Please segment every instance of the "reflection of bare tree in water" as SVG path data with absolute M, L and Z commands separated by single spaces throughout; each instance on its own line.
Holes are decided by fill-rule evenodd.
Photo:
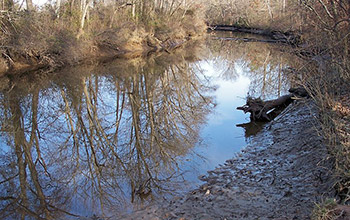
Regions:
M 5 159 L 1 165 L 1 183 L 0 187 L 5 194 L 1 196 L 1 204 L 0 217 L 5 218 L 26 219 L 26 216 L 36 219 L 54 219 L 50 212 L 57 209 L 48 199 L 45 195 L 44 191 L 48 188 L 47 182 L 43 182 L 41 176 L 47 174 L 47 168 L 45 162 L 42 157 L 42 153 L 39 144 L 38 117 L 39 90 L 35 90 L 31 95 L 31 106 L 23 100 L 21 100 L 20 96 L 13 92 L 2 100 L 3 117 L 1 132 L 8 134 L 7 141 L 10 149 L 2 149 L 5 154 L 0 155 Z M 25 112 L 30 118 L 31 125 L 25 123 L 26 119 L 22 109 L 31 110 L 31 112 Z M 49 187 L 51 191 L 55 191 L 54 187 Z
M 208 109 L 209 99 L 201 95 L 205 88 L 200 88 L 195 74 L 188 74 L 190 69 L 185 65 L 182 66 L 178 65 L 170 67 L 159 80 L 154 77 L 154 73 L 148 73 L 148 75 L 135 75 L 129 79 L 128 85 L 126 89 L 128 94 L 132 113 L 131 143 L 126 143 L 132 150 L 134 159 L 130 161 L 136 164 L 134 176 L 135 183 L 131 183 L 134 195 L 147 196 L 151 191 L 152 185 L 160 189 L 159 180 L 166 178 L 170 175 L 174 175 L 174 164 L 177 163 L 176 158 L 180 155 L 186 155 L 198 140 L 198 134 L 199 126 L 203 121 Z M 158 167 L 162 167 L 167 170 L 167 174 L 160 173 Z
M 209 43 L 210 50 L 216 62 L 219 63 L 225 62 L 225 65 L 219 65 L 228 67 L 226 71 L 222 71 L 222 75 L 227 79 L 234 79 L 239 75 L 236 70 L 239 69 L 251 80 L 249 88 L 248 96 L 259 98 L 265 100 L 279 97 L 288 91 L 290 83 L 290 76 L 287 71 L 283 71 L 296 62 L 298 58 L 284 51 L 280 51 L 283 46 L 258 42 L 248 42 L 233 40 L 231 39 L 236 39 L 248 37 L 252 37 L 252 35 L 240 34 L 234 34 L 233 38 L 231 33 L 219 33 L 215 34 L 216 40 L 210 40 Z M 264 123 L 252 122 L 241 124 L 235 126 L 242 127 L 245 131 L 245 137 L 247 138 L 259 132 L 263 127 Z
M 222 40 L 210 40 L 208 43 L 210 50 L 211 56 L 209 56 L 209 59 L 213 61 L 215 68 L 222 68 L 217 70 L 220 72 L 220 76 L 222 79 L 231 80 L 235 80 L 239 75 L 236 71 L 237 64 L 238 58 L 236 58 L 237 53 L 236 53 L 235 49 L 231 48 L 229 44 L 231 44 L 226 41 Z
M 171 180 L 176 181 L 179 172 L 178 167 L 181 157 L 189 153 L 197 141 L 200 127 L 212 106 L 212 99 L 204 95 L 210 89 L 200 76 L 194 73 L 190 65 L 183 62 L 176 65 L 161 66 L 147 65 L 125 68 L 115 67 L 112 71 L 120 74 L 103 76 L 89 75 L 78 77 L 72 82 L 58 82 L 57 86 L 40 91 L 36 89 L 26 96 L 16 95 L 16 88 L 2 96 L 1 147 L 0 155 L 3 161 L 0 165 L 0 187 L 1 191 L 0 218 L 15 218 L 54 219 L 67 214 L 71 216 L 72 204 L 91 200 L 98 215 L 107 216 L 121 208 L 128 199 L 137 204 L 167 191 L 172 185 L 165 183 Z M 121 75 L 121 70 L 126 73 Z
M 285 69 L 289 66 L 283 62 L 283 58 L 280 56 L 272 58 L 271 51 L 267 51 L 265 60 L 260 68 L 254 68 L 254 71 L 252 71 L 253 80 L 250 86 L 250 96 L 258 96 L 265 100 L 271 97 L 280 97 L 282 94 L 287 92 L 289 88 L 289 80 L 284 72 L 283 74 L 283 69 Z
M 281 51 L 281 45 L 277 45 L 255 42 L 246 42 L 230 40 L 225 40 L 224 36 L 231 36 L 226 33 L 218 33 L 223 35 L 224 37 L 217 40 L 210 41 L 210 48 L 215 58 L 222 57 L 226 62 L 229 70 L 225 72 L 227 76 L 231 71 L 231 75 L 236 76 L 235 66 L 239 66 L 248 76 L 252 81 L 251 82 L 249 91 L 249 95 L 255 97 L 260 97 L 264 99 L 272 97 L 277 97 L 288 90 L 289 82 L 288 75 L 283 72 L 288 67 L 291 62 L 295 62 L 297 58 L 285 52 Z M 245 34 L 241 37 L 247 37 Z

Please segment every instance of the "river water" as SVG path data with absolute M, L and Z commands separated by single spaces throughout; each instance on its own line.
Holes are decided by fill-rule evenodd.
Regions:
M 265 99 L 277 97 L 286 93 L 291 83 L 286 70 L 294 61 L 288 54 L 281 51 L 283 46 L 253 42 L 233 41 L 230 33 L 220 33 L 209 36 L 205 42 L 198 42 L 170 53 L 152 54 L 146 58 L 138 58 L 130 60 L 116 60 L 104 63 L 66 68 L 53 73 L 36 73 L 14 79 L 3 79 L 0 88 L 1 119 L 0 124 L 0 219 L 102 219 L 115 218 L 151 203 L 177 196 L 201 184 L 197 177 L 214 168 L 240 151 L 263 125 L 249 123 L 249 117 L 235 108 L 244 105 L 248 95 Z

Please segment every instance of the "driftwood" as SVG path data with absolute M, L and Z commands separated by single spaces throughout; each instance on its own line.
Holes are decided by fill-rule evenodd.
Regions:
M 271 39 L 263 39 L 251 38 L 243 37 L 245 38 L 227 37 L 215 37 L 217 38 L 212 38 L 218 40 L 231 41 L 235 41 L 250 42 L 254 42 L 271 43 L 277 43 L 278 41 Z
M 268 37 L 271 39 L 270 42 L 275 41 L 273 42 L 286 43 L 292 45 L 297 46 L 301 44 L 301 39 L 299 35 L 291 31 L 286 32 L 278 31 L 273 31 L 265 29 L 253 28 L 228 25 L 211 25 L 208 30 L 221 31 L 226 31 L 237 32 L 253 34 Z
M 295 98 L 300 97 L 308 97 L 308 94 L 306 90 L 302 88 L 293 88 L 288 91 L 292 94 L 285 95 L 273 100 L 264 101 L 259 98 L 255 98 L 249 97 L 247 99 L 246 105 L 239 107 L 236 109 L 244 111 L 244 113 L 250 113 L 250 117 L 251 121 L 270 121 L 272 120 L 279 114 L 291 103 L 292 103 Z

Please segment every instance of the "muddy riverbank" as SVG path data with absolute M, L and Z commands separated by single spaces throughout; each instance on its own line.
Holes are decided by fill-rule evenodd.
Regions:
M 232 158 L 200 178 L 205 184 L 181 197 L 175 198 L 163 205 L 153 206 L 135 213 L 131 216 L 126 216 L 125 219 L 247 219 L 309 219 L 315 204 L 325 198 L 334 196 L 332 189 L 331 169 L 332 165 L 330 161 L 325 160 L 328 156 L 327 149 L 317 131 L 318 127 L 317 118 L 318 114 L 316 108 L 312 102 L 307 100 L 298 102 L 291 105 L 279 116 L 272 122 L 267 124 L 262 131 L 253 138 L 251 143 L 239 153 Z

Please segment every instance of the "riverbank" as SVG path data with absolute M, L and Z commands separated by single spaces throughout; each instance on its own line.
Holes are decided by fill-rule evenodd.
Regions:
M 180 198 L 175 198 L 168 203 L 160 207 L 154 206 L 136 213 L 124 219 L 310 219 L 315 203 L 320 203 L 326 198 L 334 196 L 332 173 L 332 163 L 328 159 L 328 151 L 323 139 L 318 134 L 319 124 L 317 119 L 318 113 L 315 104 L 309 100 L 303 100 L 291 105 L 279 116 L 272 122 L 267 124 L 262 131 L 253 138 L 251 143 L 238 154 L 204 176 L 199 178 L 205 183 L 198 188 Z
M 286 4 L 278 4 L 272 2 L 264 4 L 258 4 L 251 0 L 247 1 L 231 1 L 232 4 L 220 3 L 217 8 L 212 8 L 210 14 L 217 15 L 212 20 L 212 24 L 233 24 L 267 29 L 288 31 L 293 30 L 301 34 L 301 48 L 294 48 L 291 52 L 300 56 L 305 62 L 293 64 L 293 74 L 298 76 L 299 84 L 307 88 L 315 101 L 320 115 L 320 134 L 325 138 L 330 157 L 334 161 L 333 170 L 333 176 L 335 180 L 334 188 L 337 192 L 337 196 L 331 199 L 335 204 L 350 205 L 350 133 L 349 129 L 350 119 L 349 91 L 350 77 L 350 21 L 349 17 L 350 7 L 350 2 L 338 1 L 290 1 Z M 327 203 L 315 205 L 315 210 L 322 210 L 316 219 L 324 220 L 337 218 L 332 206 L 328 207 Z M 227 16 L 227 12 L 232 13 Z
M 118 58 L 133 58 L 147 55 L 154 52 L 169 51 L 182 45 L 190 40 L 200 38 L 206 31 L 206 26 L 203 20 L 192 10 L 184 11 L 180 9 L 167 18 L 161 14 L 148 17 L 142 20 L 134 19 L 127 15 L 124 9 L 119 20 L 105 7 L 91 10 L 90 21 L 84 31 L 73 25 L 76 19 L 73 14 L 66 17 L 53 17 L 49 10 L 37 11 L 30 14 L 26 12 L 1 12 L 0 20 L 3 27 L 0 33 L 1 42 L 0 47 L 0 76 L 19 75 L 23 73 L 30 72 L 45 68 L 51 71 L 65 66 L 98 62 Z
M 325 42 L 322 36 L 323 32 L 319 32 L 313 36 L 303 33 L 299 39 L 303 39 L 303 43 L 296 47 L 290 48 L 289 52 L 296 55 L 301 58 L 302 62 L 297 62 L 292 65 L 290 71 L 294 84 L 305 87 L 315 102 L 319 113 L 318 121 L 320 124 L 318 131 L 320 135 L 324 138 L 329 154 L 329 158 L 333 161 L 332 170 L 332 176 L 334 179 L 333 187 L 336 192 L 335 196 L 328 200 L 315 205 L 316 219 L 322 220 L 342 216 L 333 208 L 337 205 L 349 205 L 350 183 L 350 178 L 348 170 L 350 169 L 350 156 L 349 151 L 350 147 L 349 134 L 349 123 L 350 107 L 348 98 L 350 93 L 348 85 L 350 76 L 349 72 L 348 55 L 348 33 L 343 33 L 346 37 Z M 263 29 L 255 29 L 249 28 L 243 32 L 250 32 L 259 35 L 269 35 L 270 31 L 265 34 Z M 256 41 L 274 43 L 276 40 L 269 41 L 257 39 L 236 39 L 248 42 Z M 223 26 L 220 28 L 226 31 L 233 28 L 229 26 Z M 334 31 L 338 38 L 344 30 Z M 346 210 L 349 207 L 344 206 Z

